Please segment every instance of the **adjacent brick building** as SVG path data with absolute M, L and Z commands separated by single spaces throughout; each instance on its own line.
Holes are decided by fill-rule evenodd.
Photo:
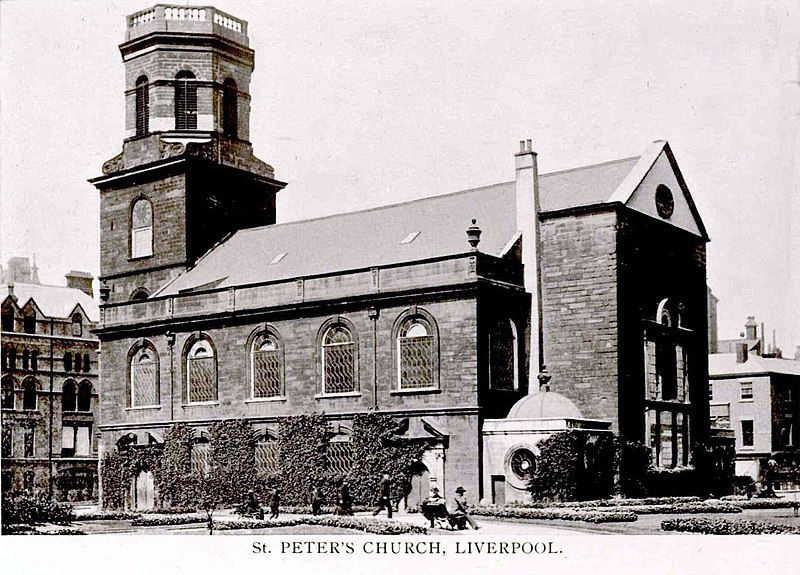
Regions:
M 99 310 L 92 296 L 92 276 L 84 272 L 69 272 L 66 287 L 39 284 L 35 266 L 31 269 L 26 258 L 12 258 L 4 274 L 4 294 L 2 304 L 2 476 L 2 490 L 53 496 L 64 501 L 93 500 L 97 495 L 97 433 L 98 340 L 91 332 L 99 318 Z
M 101 193 L 102 344 L 102 450 L 163 441 L 163 433 L 177 421 L 196 428 L 198 458 L 204 453 L 203 433 L 214 420 L 245 417 L 258 433 L 257 459 L 264 465 L 281 416 L 324 411 L 332 426 L 330 449 L 346 457 L 350 419 L 370 409 L 407 421 L 407 435 L 427 444 L 416 495 L 434 481 L 447 492 L 459 483 L 477 498 L 489 493 L 483 482 L 481 428 L 486 419 L 504 418 L 547 362 L 554 386 L 591 417 L 608 420 L 618 432 L 650 441 L 662 465 L 686 464 L 689 442 L 704 440 L 708 430 L 704 229 L 667 142 L 655 142 L 639 157 L 540 176 L 530 141 L 520 143 L 514 181 L 381 208 L 275 225 L 276 196 L 286 186 L 268 165 L 254 157 L 248 140 L 249 86 L 254 64 L 245 22 L 210 7 L 185 8 L 160 5 L 128 17 L 127 41 L 120 46 L 126 69 L 126 136 L 121 153 L 103 166 L 103 175 L 92 180 Z M 143 476 L 134 493 L 135 504 L 150 505 L 149 479 Z

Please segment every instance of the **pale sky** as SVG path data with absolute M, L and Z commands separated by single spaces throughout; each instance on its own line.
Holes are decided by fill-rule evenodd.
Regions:
M 800 8 L 797 1 L 707 2 L 565 2 L 557 1 L 411 2 L 271 0 L 267 2 L 220 0 L 213 5 L 249 22 L 250 45 L 257 51 L 252 93 L 251 137 L 257 155 L 276 168 L 276 177 L 290 184 L 278 197 L 278 221 L 289 221 L 445 193 L 513 179 L 513 155 L 520 139 L 532 138 L 542 173 L 637 155 L 654 139 L 668 139 L 710 235 L 707 280 L 720 300 L 720 338 L 737 337 L 748 314 L 777 332 L 778 343 L 789 356 L 800 343 Z M 0 259 L 36 254 L 43 282 L 60 284 L 70 268 L 99 273 L 99 195 L 86 179 L 100 175 L 102 163 L 120 152 L 123 135 L 123 68 L 117 47 L 124 39 L 126 15 L 153 5 L 145 1 L 37 2 L 30 0 L 0 1 L 0 230 Z

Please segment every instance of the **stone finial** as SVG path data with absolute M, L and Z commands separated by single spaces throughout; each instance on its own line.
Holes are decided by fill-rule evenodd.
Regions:
M 99 288 L 100 294 L 100 298 L 103 303 L 107 303 L 109 299 L 111 291 L 111 287 L 104 281 Z
M 477 250 L 477 247 L 480 241 L 480 237 L 483 231 L 477 226 L 477 220 L 472 218 L 472 225 L 467 228 L 467 240 L 473 250 Z
M 542 365 L 542 371 L 538 374 L 537 378 L 539 382 L 539 387 L 540 391 L 543 390 L 546 392 L 550 391 L 550 387 L 549 383 L 553 377 L 547 372 L 546 366 Z

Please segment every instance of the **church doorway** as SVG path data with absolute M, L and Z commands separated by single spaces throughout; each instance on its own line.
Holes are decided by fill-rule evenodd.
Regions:
M 153 476 L 150 471 L 142 471 L 136 478 L 132 487 L 132 497 L 134 509 L 141 510 L 153 509 L 155 502 L 155 490 Z
M 411 488 L 406 497 L 406 508 L 414 507 L 419 508 L 420 504 L 429 496 L 431 484 L 430 477 L 430 473 L 426 465 L 421 462 L 416 462 L 412 468 Z

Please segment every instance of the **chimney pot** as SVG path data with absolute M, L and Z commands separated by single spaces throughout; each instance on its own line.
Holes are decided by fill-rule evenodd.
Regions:
M 519 153 L 524 153 L 525 151 L 525 142 L 524 140 L 520 140 L 519 142 L 520 146 Z
M 527 139 L 526 142 L 527 151 L 530 152 L 532 151 L 532 141 L 531 139 Z
M 748 345 L 745 341 L 736 345 L 736 363 L 738 364 L 745 363 L 748 358 Z

